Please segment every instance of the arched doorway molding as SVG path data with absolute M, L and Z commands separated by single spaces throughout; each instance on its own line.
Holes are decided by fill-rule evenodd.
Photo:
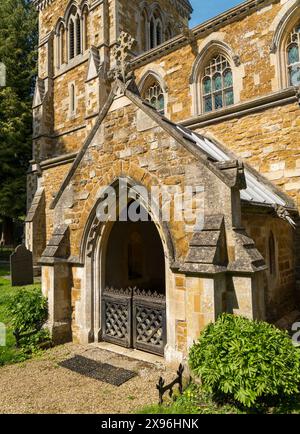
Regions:
M 80 341 L 88 343 L 101 341 L 102 332 L 101 327 L 101 307 L 102 295 L 105 288 L 105 272 L 107 245 L 114 223 L 109 217 L 104 221 L 99 221 L 97 214 L 97 208 L 106 195 L 107 189 L 104 190 L 91 211 L 83 234 L 80 252 L 81 260 L 84 264 L 84 271 L 80 312 L 81 322 Z M 136 194 L 136 199 L 149 215 L 157 230 L 162 244 L 165 259 L 166 305 L 166 314 L 168 318 L 170 290 L 169 289 L 171 268 L 175 263 L 175 250 L 170 231 L 167 223 L 162 221 L 158 204 L 151 203 L 151 208 L 140 192 L 141 184 L 128 177 L 120 177 L 115 179 L 108 188 L 113 188 L 117 194 L 115 198 L 118 204 L 120 181 L 126 181 L 127 188 L 132 192 Z M 122 210 L 118 208 L 117 215 L 119 215 Z M 110 205 L 109 199 L 106 204 Z

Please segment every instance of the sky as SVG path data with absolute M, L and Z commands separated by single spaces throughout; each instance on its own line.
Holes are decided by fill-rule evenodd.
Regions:
M 237 5 L 238 4 L 243 2 L 243 0 L 190 0 L 193 7 L 194 11 L 190 24 L 191 28 L 203 22 L 208 19 L 213 17 Z

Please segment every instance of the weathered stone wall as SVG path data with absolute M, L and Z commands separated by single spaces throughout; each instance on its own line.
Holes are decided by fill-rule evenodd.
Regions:
M 164 131 L 158 127 L 134 106 L 131 104 L 108 113 L 99 131 L 74 176 L 72 183 L 74 202 L 71 208 L 66 210 L 61 218 L 70 222 L 72 247 L 73 255 L 78 256 L 81 239 L 89 215 L 97 200 L 97 195 L 100 187 L 108 186 L 119 176 L 123 174 L 143 184 L 148 188 L 155 185 L 177 185 L 183 188 L 187 185 L 193 185 L 200 180 L 203 184 L 205 177 L 197 158 L 181 146 Z M 184 258 L 188 250 L 189 237 L 187 236 L 183 222 L 173 222 L 170 230 L 175 241 L 178 257 Z M 222 183 L 210 182 L 211 188 L 209 194 L 215 194 L 214 199 L 215 203 L 224 202 Z M 50 178 L 56 176 L 56 171 L 47 172 L 47 181 L 49 188 L 51 184 Z M 54 189 L 58 184 L 58 179 L 56 179 Z M 224 210 L 228 207 L 224 204 Z
M 136 71 L 137 77 L 141 78 L 148 69 L 162 69 L 168 92 L 169 105 L 168 110 L 173 121 L 178 121 L 189 118 L 192 114 L 192 97 L 189 82 L 197 55 L 214 40 L 225 44 L 231 49 L 231 55 L 238 56 L 242 66 L 239 73 L 242 77 L 242 84 L 240 89 L 235 89 L 239 99 L 234 102 L 240 102 L 268 94 L 273 91 L 278 90 L 278 86 L 275 75 L 275 66 L 271 63 L 275 62 L 270 55 L 270 47 L 274 33 L 273 29 L 271 29 L 272 23 L 282 7 L 279 1 L 274 1 L 273 3 L 235 21 L 205 32 L 205 36 L 197 38 L 195 44 L 185 46 L 164 56 L 163 54 L 156 60 L 152 62 L 150 57 L 146 65 Z
M 169 27 L 173 33 L 174 36 L 180 33 L 180 25 L 188 26 L 188 20 L 176 7 L 172 1 L 168 0 L 160 0 L 155 2 L 152 0 L 147 0 L 143 2 L 141 7 L 141 0 L 133 0 L 129 2 L 126 0 L 118 0 L 117 7 L 118 27 L 119 31 L 125 31 L 133 36 L 137 42 L 137 52 L 142 52 L 142 47 L 141 40 L 145 37 L 145 33 L 142 27 L 143 23 L 141 19 L 142 5 L 146 9 L 150 9 L 155 3 L 161 12 L 164 26 L 163 31 L 163 38 L 165 35 L 165 30 Z
M 257 248 L 264 257 L 269 268 L 264 274 L 264 283 L 267 320 L 275 322 L 287 313 L 295 309 L 295 291 L 296 287 L 295 274 L 295 259 L 294 244 L 295 230 L 286 222 L 270 216 L 244 212 L 243 217 L 243 223 L 249 235 L 254 239 Z M 276 271 L 273 275 L 270 273 L 269 242 L 269 238 L 272 231 L 275 241 L 275 251 L 273 252 L 276 262 Z
M 46 169 L 43 173 L 42 184 L 45 190 L 46 212 L 46 237 L 48 242 L 50 239 L 54 229 L 55 224 L 62 224 L 64 221 L 55 221 L 54 211 L 50 209 L 50 206 L 61 185 L 63 180 L 70 169 L 71 163 Z

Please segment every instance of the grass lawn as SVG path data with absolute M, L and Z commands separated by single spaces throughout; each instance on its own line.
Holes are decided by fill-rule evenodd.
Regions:
M 7 364 L 17 363 L 25 360 L 30 357 L 24 350 L 20 349 L 16 349 L 15 344 L 15 339 L 13 333 L 12 327 L 10 325 L 11 319 L 7 310 L 7 303 L 10 298 L 14 295 L 19 288 L 12 288 L 10 284 L 10 280 L 3 277 L 9 275 L 9 268 L 4 266 L 0 265 L 0 323 L 5 324 L 6 328 L 6 347 L 0 347 L 0 366 Z M 32 289 L 40 286 L 36 284 L 31 286 L 27 286 L 26 289 Z
M 162 406 L 158 405 L 153 405 L 142 408 L 139 412 L 139 414 L 239 414 L 246 413 L 231 405 L 227 405 L 219 406 L 211 400 L 211 398 L 202 392 L 199 386 L 192 384 L 184 391 L 183 396 L 176 396 L 174 401 L 165 398 L 166 402 Z
M 177 397 L 174 401 L 169 400 L 161 406 L 159 405 L 152 405 L 141 409 L 138 413 L 141 414 L 260 414 L 264 413 L 269 414 L 300 414 L 300 396 L 296 397 L 273 408 L 255 408 L 249 409 L 238 407 L 233 404 L 218 404 L 212 400 L 210 396 L 202 392 L 200 386 L 193 384 L 191 384 L 184 392 L 182 396 Z

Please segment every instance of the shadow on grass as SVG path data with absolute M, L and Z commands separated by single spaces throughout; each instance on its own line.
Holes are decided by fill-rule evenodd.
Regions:
M 183 395 L 177 397 L 175 401 L 168 400 L 164 405 L 153 405 L 147 406 L 138 411 L 138 414 L 300 414 L 300 395 L 282 401 L 278 403 L 273 407 L 260 406 L 251 409 L 236 405 L 233 403 L 217 403 L 210 395 L 206 394 L 201 390 L 201 386 L 191 384 L 185 391 Z

